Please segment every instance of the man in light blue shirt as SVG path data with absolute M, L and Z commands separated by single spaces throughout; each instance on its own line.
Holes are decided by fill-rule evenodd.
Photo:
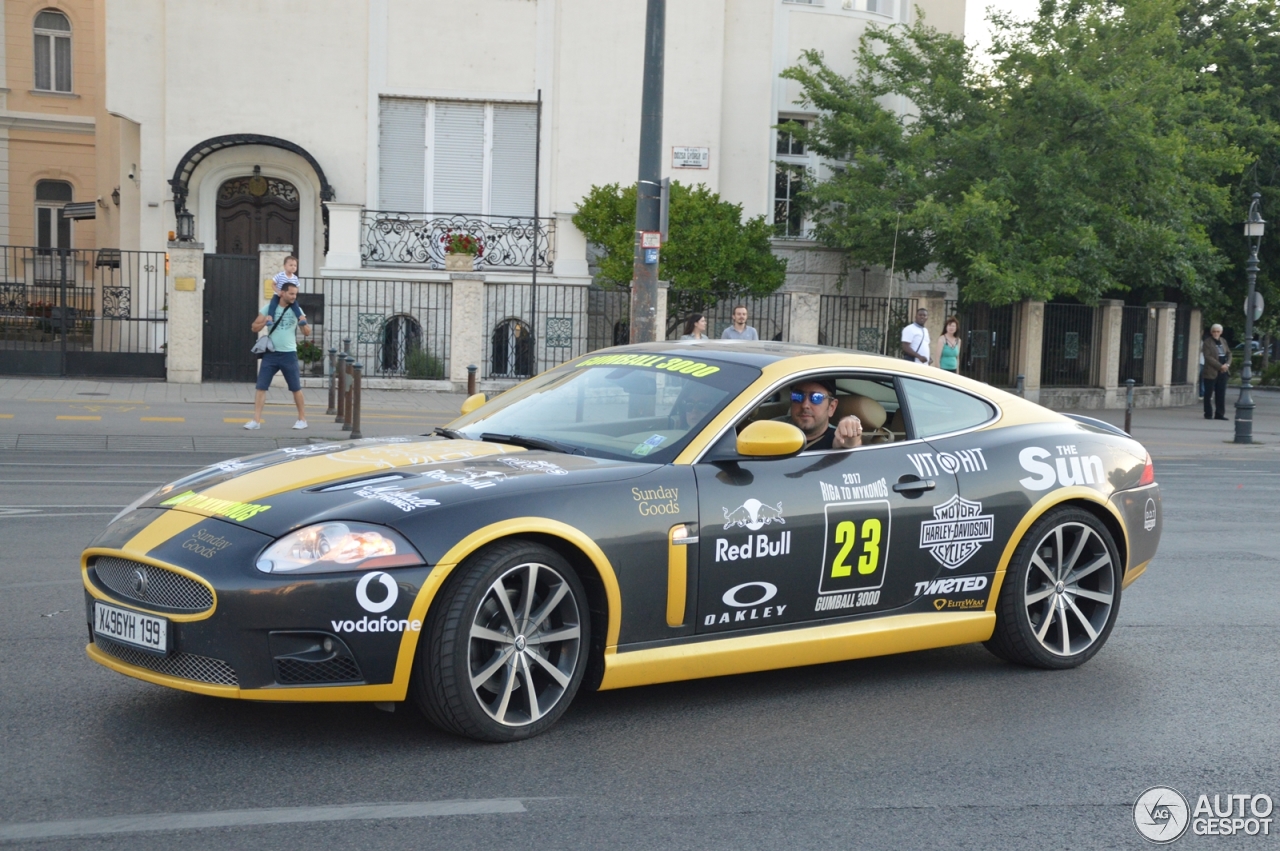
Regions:
M 288 388 L 293 394 L 299 417 L 292 428 L 298 430 L 307 428 L 304 398 L 302 391 L 297 354 L 297 329 L 300 324 L 306 336 L 311 334 L 311 327 L 303 313 L 293 311 L 298 294 L 297 285 L 286 281 L 281 288 L 278 304 L 270 317 L 271 302 L 266 303 L 250 328 L 255 333 L 261 332 L 271 321 L 270 337 L 274 351 L 263 353 L 256 385 L 254 417 L 243 427 L 252 430 L 261 429 L 266 393 L 276 373 L 283 372 Z
M 732 325 L 725 328 L 721 335 L 721 339 L 755 340 L 759 339 L 756 329 L 747 325 L 748 311 L 742 304 L 734 307 L 732 314 L 733 318 Z

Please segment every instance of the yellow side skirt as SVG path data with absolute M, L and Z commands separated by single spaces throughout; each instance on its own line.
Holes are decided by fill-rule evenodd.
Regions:
M 606 649 L 603 690 L 833 662 L 985 641 L 994 633 L 995 613 L 979 611 L 940 614 L 926 613 L 902 615 L 852 622 L 619 653 L 614 649 Z

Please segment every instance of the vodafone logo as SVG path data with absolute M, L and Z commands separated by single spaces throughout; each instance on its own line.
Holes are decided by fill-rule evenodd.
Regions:
M 384 572 L 376 571 L 362 577 L 356 588 L 356 597 L 359 604 L 365 611 L 376 614 L 387 611 L 395 604 L 398 598 L 399 590 L 391 576 Z M 370 585 L 376 581 L 382 585 L 383 592 L 375 592 L 375 596 L 383 598 L 375 601 L 371 599 L 369 591 Z

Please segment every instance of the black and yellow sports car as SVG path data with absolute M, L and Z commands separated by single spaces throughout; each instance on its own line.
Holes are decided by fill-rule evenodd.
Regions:
M 1077 667 L 1101 648 L 1115 623 L 1122 591 L 1156 555 L 1163 513 L 1150 457 L 1139 443 L 1105 422 L 1061 415 L 992 387 L 904 361 L 812 346 L 717 341 L 636 345 L 592 353 L 525 382 L 489 402 L 469 398 L 460 418 L 434 435 L 316 444 L 221 463 L 150 493 L 120 514 L 81 557 L 93 661 L 140 680 L 209 695 L 268 701 L 413 701 L 442 729 L 497 742 L 532 736 L 556 722 L 580 687 L 606 689 L 811 664 L 976 642 L 1008 661 L 1045 668 Z

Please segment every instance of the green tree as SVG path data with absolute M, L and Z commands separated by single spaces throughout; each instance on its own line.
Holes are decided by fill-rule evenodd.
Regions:
M 742 221 L 742 206 L 726 202 L 702 184 L 691 187 L 672 181 L 670 192 L 669 217 L 669 239 L 661 252 L 661 276 L 670 282 L 668 297 L 668 330 L 692 312 L 701 311 L 722 299 L 737 296 L 764 296 L 776 291 L 785 281 L 786 263 L 771 252 L 772 226 L 761 216 Z M 634 185 L 623 188 L 616 184 L 594 187 L 582 201 L 572 221 L 600 253 L 598 281 L 609 286 L 629 286 L 632 279 L 634 254 L 636 189 Z
M 1204 88 L 1199 75 L 1206 51 L 1189 48 L 1178 14 L 1182 0 L 1044 0 L 1039 19 L 1022 25 L 996 15 L 992 66 L 979 68 L 961 41 L 917 21 L 912 27 L 871 28 L 857 48 L 858 74 L 850 80 L 831 71 L 819 53 L 805 52 L 799 65 L 783 73 L 801 84 L 805 102 L 819 110 L 819 119 L 799 132 L 813 149 L 836 164 L 831 179 L 815 182 L 804 198 L 817 224 L 817 238 L 859 260 L 886 265 L 895 225 L 898 229 L 897 266 L 911 272 L 934 262 L 958 280 L 965 300 L 1004 303 L 1027 297 L 1071 296 L 1085 301 L 1134 288 L 1172 287 L 1203 299 L 1225 263 L 1209 237 L 1209 227 L 1229 213 L 1228 177 L 1240 173 L 1249 158 L 1222 128 L 1229 94 Z M 906 98 L 912 112 L 902 118 L 881 105 L 891 96 Z

